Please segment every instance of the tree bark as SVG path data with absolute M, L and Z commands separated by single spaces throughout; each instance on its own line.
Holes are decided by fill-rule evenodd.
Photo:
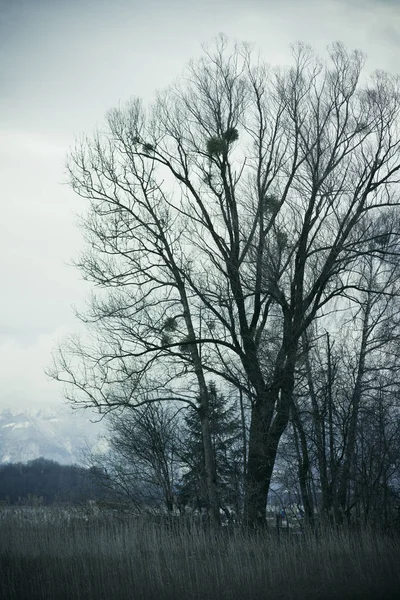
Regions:
M 301 496 L 305 514 L 306 522 L 312 525 L 314 520 L 314 507 L 308 483 L 310 464 L 308 448 L 306 435 L 295 403 L 293 402 L 292 408 L 293 426 L 293 430 L 297 454 L 298 456 L 298 474 Z
M 274 404 L 275 400 L 266 398 L 263 400 L 257 401 L 253 407 L 251 414 L 246 480 L 245 511 L 245 521 L 247 525 L 254 527 L 265 526 L 265 515 L 268 493 L 275 460 L 275 455 L 270 447 L 269 432 L 270 412 L 268 405 Z
M 274 383 L 266 395 L 254 404 L 251 417 L 247 470 L 245 506 L 245 523 L 251 527 L 266 526 L 266 506 L 280 439 L 288 424 L 293 394 L 297 344 L 291 344 L 290 349 L 286 354 L 287 357 L 282 368 L 277 371 Z
M 217 484 L 217 475 L 214 451 L 212 445 L 210 426 L 208 412 L 203 411 L 201 407 L 200 412 L 200 417 L 203 443 L 205 466 L 207 485 L 209 514 L 212 525 L 218 526 L 220 523 L 219 502 Z
M 307 381 L 310 397 L 312 409 L 312 419 L 315 430 L 316 444 L 316 450 L 322 498 L 322 513 L 327 517 L 329 514 L 332 502 L 332 498 L 330 490 L 328 475 L 324 425 L 315 390 L 309 354 L 307 350 L 305 358 L 305 362 Z M 304 345 L 308 347 L 308 339 L 305 333 L 303 339 Z M 329 346 L 329 337 L 328 344 Z
M 352 406 L 348 431 L 347 444 L 345 456 L 340 475 L 337 499 L 338 506 L 341 510 L 342 516 L 346 509 L 346 505 L 348 494 L 351 468 L 353 464 L 356 441 L 358 419 L 362 393 L 362 383 L 365 372 L 365 366 L 369 329 L 369 318 L 371 307 L 371 298 L 369 297 L 366 305 L 363 323 L 361 342 L 357 374 L 351 401 L 351 408 Z

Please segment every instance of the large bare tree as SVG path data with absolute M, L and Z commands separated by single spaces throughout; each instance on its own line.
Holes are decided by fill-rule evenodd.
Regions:
M 371 241 L 389 233 L 382 214 L 397 210 L 400 162 L 399 87 L 397 78 L 378 72 L 362 84 L 363 57 L 337 43 L 329 49 L 326 61 L 316 58 L 310 49 L 300 44 L 293 47 L 293 67 L 271 70 L 243 44 L 231 47 L 222 35 L 199 61 L 191 63 L 182 79 L 161 94 L 147 110 L 138 99 L 109 113 L 106 130 L 77 145 L 68 162 L 73 190 L 91 202 L 84 226 L 90 249 L 78 264 L 86 277 L 102 288 L 84 318 L 95 334 L 92 344 L 73 343 L 60 349 L 52 375 L 70 384 L 67 394 L 71 400 L 108 409 L 121 404 L 172 398 L 191 402 L 200 390 L 200 413 L 206 447 L 209 439 L 207 373 L 250 391 L 251 417 L 248 446 L 245 516 L 250 525 L 265 522 L 265 507 L 278 445 L 289 419 L 301 338 L 314 320 L 333 308 L 335 299 L 357 285 L 352 271 L 360 255 L 379 251 Z M 210 504 L 218 521 L 214 464 L 210 448 L 205 447 Z M 371 231 L 365 223 L 373 218 L 382 226 Z

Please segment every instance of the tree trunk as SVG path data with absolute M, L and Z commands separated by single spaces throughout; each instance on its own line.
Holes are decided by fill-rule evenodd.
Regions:
M 208 497 L 208 506 L 211 523 L 214 525 L 220 525 L 219 501 L 217 486 L 217 475 L 214 450 L 212 446 L 211 434 L 208 413 L 204 413 L 202 409 L 200 409 L 200 415 L 201 425 L 203 444 L 206 476 Z
M 200 404 L 199 413 L 201 424 L 204 454 L 205 460 L 205 470 L 207 482 L 208 502 L 208 508 L 210 517 L 212 524 L 216 526 L 220 524 L 219 503 L 217 488 L 217 475 L 215 458 L 215 454 L 212 445 L 211 434 L 209 420 L 209 395 L 205 378 L 201 355 L 201 344 L 196 344 L 196 335 L 192 320 L 189 304 L 184 284 L 181 277 L 180 273 L 176 268 L 175 276 L 178 283 L 178 287 L 184 312 L 184 317 L 189 337 L 194 342 L 189 347 L 194 369 L 199 387 Z
M 293 344 L 282 369 L 276 372 L 274 384 L 263 399 L 257 400 L 252 409 L 249 442 L 247 469 L 245 507 L 245 523 L 251 527 L 266 526 L 266 508 L 269 490 L 280 439 L 288 424 L 293 393 L 297 346 Z M 276 406 L 275 414 L 272 413 Z
M 253 407 L 251 414 L 246 479 L 245 504 L 244 512 L 246 524 L 253 527 L 265 526 L 265 518 L 266 506 L 270 483 L 276 456 L 269 444 L 269 423 L 270 421 L 268 407 L 274 403 L 274 399 L 265 400 L 263 401 L 257 401 Z
M 247 438 L 246 427 L 244 407 L 243 398 L 243 392 L 240 388 L 239 392 L 240 412 L 241 419 L 242 441 L 242 445 L 243 467 L 243 477 L 245 481 L 247 469 Z
M 332 499 L 329 487 L 325 439 L 324 425 L 315 390 L 309 354 L 307 350 L 305 358 L 305 362 L 307 381 L 311 401 L 312 411 L 312 418 L 315 430 L 316 446 L 316 452 L 321 490 L 322 498 L 322 512 L 326 518 L 331 510 Z M 306 332 L 303 337 L 303 342 L 304 346 L 308 347 L 308 340 Z M 329 346 L 329 337 L 328 344 Z
M 340 476 L 338 491 L 337 502 L 343 516 L 345 509 L 348 496 L 350 474 L 353 463 L 356 442 L 357 426 L 362 393 L 362 384 L 365 371 L 365 366 L 369 329 L 369 319 L 371 307 L 370 298 L 368 298 L 364 316 L 359 359 L 357 374 L 351 401 L 351 412 L 348 432 L 346 452 Z
M 301 495 L 306 521 L 307 523 L 312 525 L 314 520 L 314 507 L 308 483 L 309 476 L 310 464 L 307 442 L 306 436 L 295 402 L 292 406 L 293 424 L 293 429 L 294 437 L 298 459 L 298 475 Z

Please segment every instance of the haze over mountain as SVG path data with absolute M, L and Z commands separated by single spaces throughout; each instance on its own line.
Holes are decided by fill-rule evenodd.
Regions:
M 89 447 L 95 446 L 103 429 L 101 423 L 90 422 L 87 415 L 74 412 L 64 406 L 55 408 L 17 409 L 8 408 L 0 411 L 0 463 L 15 462 L 26 462 L 41 457 L 64 464 L 82 463 L 82 452 Z

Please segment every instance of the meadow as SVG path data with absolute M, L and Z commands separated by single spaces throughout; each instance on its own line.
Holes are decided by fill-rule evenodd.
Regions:
M 391 600 L 399 597 L 400 583 L 400 535 L 393 533 L 385 534 L 368 530 L 352 532 L 346 530 L 288 534 L 282 531 L 279 537 L 272 531 L 250 533 L 238 527 L 223 527 L 217 532 L 193 525 L 157 521 L 120 514 L 104 514 L 90 515 L 79 511 L 33 508 L 28 510 L 3 508 L 0 512 L 0 598 L 6 600 L 243 600 L 303 600 L 356 599 Z

